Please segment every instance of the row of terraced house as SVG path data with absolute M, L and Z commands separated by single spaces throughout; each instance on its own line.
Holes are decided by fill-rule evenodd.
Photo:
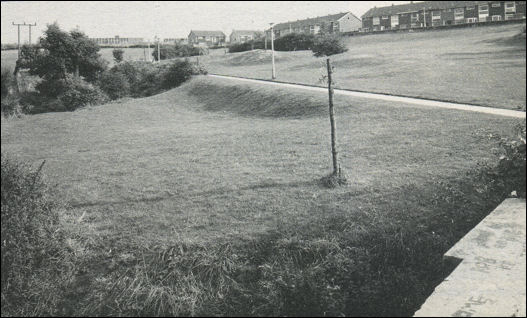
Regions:
M 375 7 L 366 12 L 362 17 L 362 32 L 418 28 L 433 27 L 474 23 L 525 19 L 526 15 L 526 1 L 425 1 L 400 5 L 395 5 L 384 7 Z

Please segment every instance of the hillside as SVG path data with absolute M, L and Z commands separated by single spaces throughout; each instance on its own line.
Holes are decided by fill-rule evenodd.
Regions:
M 412 315 L 450 267 L 442 258 L 444 252 L 500 202 L 504 195 L 496 184 L 479 180 L 482 164 L 496 162 L 498 142 L 489 136 L 512 136 L 514 126 L 523 120 L 478 113 L 431 108 L 366 99 L 336 96 L 336 105 L 340 162 L 350 184 L 330 190 L 319 183 L 330 171 L 331 163 L 326 94 L 200 76 L 175 89 L 147 98 L 120 101 L 67 113 L 48 113 L 1 121 L 1 151 L 38 167 L 45 160 L 43 174 L 52 186 L 53 201 L 62 202 L 61 223 L 66 227 L 68 248 L 75 256 L 75 275 L 55 310 L 67 316 L 236 316 L 259 315 L 273 316 L 330 315 L 365 316 Z
M 389 33 L 345 38 L 344 42 L 350 51 L 331 57 L 335 68 L 336 87 L 343 88 L 428 98 L 512 109 L 525 108 L 526 62 L 525 36 L 518 36 L 523 26 L 516 24 L 408 33 Z M 202 57 L 199 62 L 204 63 L 211 73 L 266 79 L 271 78 L 271 51 L 256 50 L 254 51 Z M 320 80 L 325 73 L 325 58 L 316 58 L 308 51 L 276 52 L 276 64 L 277 80 L 316 85 L 324 85 Z

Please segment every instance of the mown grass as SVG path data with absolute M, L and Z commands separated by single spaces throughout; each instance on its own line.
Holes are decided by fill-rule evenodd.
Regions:
M 349 186 L 332 189 L 321 187 L 318 182 L 331 168 L 326 95 L 266 86 L 199 77 L 176 89 L 152 97 L 109 104 L 68 113 L 37 115 L 2 123 L 2 149 L 30 162 L 46 161 L 46 174 L 56 185 L 59 200 L 64 200 L 71 207 L 61 214 L 69 232 L 69 243 L 78 259 L 77 272 L 61 305 L 63 312 L 78 315 L 411 315 L 451 267 L 441 261 L 444 252 L 498 204 L 505 194 L 498 184 L 479 178 L 485 164 L 495 163 L 498 144 L 490 135 L 513 135 L 512 126 L 521 120 L 483 114 L 421 107 L 338 96 L 336 103 L 341 165 L 348 174 Z
M 382 34 L 343 38 L 349 52 L 332 56 L 332 61 L 335 68 L 335 87 L 428 98 L 513 109 L 525 108 L 525 83 L 526 73 L 525 36 L 518 36 L 522 29 L 521 23 L 512 25 L 484 26 L 476 28 L 455 29 L 412 33 Z M 202 57 L 200 60 L 211 73 L 267 79 L 271 79 L 271 51 L 256 50 L 255 51 Z M 295 52 L 275 52 L 277 80 L 314 85 L 323 85 L 319 80 L 326 73 L 325 58 L 315 58 L 310 50 Z

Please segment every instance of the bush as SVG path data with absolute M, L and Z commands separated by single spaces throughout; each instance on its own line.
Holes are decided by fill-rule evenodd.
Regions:
M 60 225 L 57 205 L 50 200 L 48 194 L 48 189 L 42 178 L 41 172 L 43 164 L 34 172 L 25 165 L 15 162 L 2 153 L 1 158 L 1 297 L 1 306 L 2 316 L 16 315 L 27 316 L 54 315 L 70 273 L 67 263 L 70 255 L 66 246 L 64 233 Z
M 241 52 L 246 51 L 257 49 L 263 49 L 265 48 L 265 44 L 264 40 L 260 40 L 258 41 L 251 41 L 243 43 L 236 43 L 229 46 L 229 53 Z
M 130 84 L 124 73 L 108 71 L 103 73 L 97 85 L 108 95 L 110 99 L 118 99 L 130 95 Z
M 68 75 L 67 75 L 65 79 L 60 81 L 59 85 L 65 90 L 57 97 L 64 106 L 66 111 L 72 111 L 84 106 L 91 105 L 97 105 L 105 102 L 109 99 L 100 88 L 84 81 L 80 78 Z
M 501 188 L 505 195 L 510 195 L 511 192 L 515 191 L 517 196 L 525 198 L 526 194 L 526 127 L 522 125 L 517 125 L 515 129 L 517 133 L 516 137 L 512 138 L 504 138 L 494 137 L 499 140 L 500 150 L 500 156 L 498 164 L 494 167 L 490 168 L 487 176 L 490 180 L 490 182 L 495 183 Z
M 289 51 L 306 50 L 310 50 L 314 43 L 315 36 L 311 34 L 297 33 L 292 33 L 280 37 L 274 40 L 274 49 L 278 51 Z
M 179 57 L 187 57 L 201 55 L 205 53 L 202 48 L 196 47 L 186 44 L 181 44 L 177 43 L 177 44 L 164 45 L 160 45 L 160 59 L 162 60 L 171 59 Z M 157 45 L 155 45 L 152 55 L 157 62 L 158 56 L 157 50 L 158 50 Z
M 16 79 L 11 70 L 7 68 L 2 68 L 1 73 L 1 111 L 2 115 L 7 116 L 11 116 L 20 114 L 19 100 L 18 95 L 16 91 Z
M 167 70 L 163 71 L 163 82 L 162 84 L 163 88 L 168 89 L 176 87 L 180 85 L 191 78 L 192 75 L 196 75 L 202 73 L 204 69 L 198 69 L 196 65 L 191 63 L 187 60 L 182 61 L 177 61 L 170 65 Z
M 16 79 L 12 72 L 9 68 L 2 67 L 1 72 L 1 97 L 2 99 L 15 92 L 16 90 Z
M 116 63 L 119 63 L 123 61 L 124 54 L 124 50 L 117 48 L 112 51 L 112 54 Z
M 318 57 L 323 56 L 329 56 L 345 52 L 348 50 L 341 42 L 339 37 L 335 35 L 325 35 L 323 36 L 318 36 L 315 40 L 312 49 L 314 55 Z

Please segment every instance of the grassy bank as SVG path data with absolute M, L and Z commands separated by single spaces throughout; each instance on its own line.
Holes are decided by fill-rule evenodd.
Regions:
M 71 113 L 40 114 L 2 123 L 2 150 L 17 154 L 18 159 L 36 163 L 46 160 L 46 176 L 56 184 L 57 200 L 64 200 L 69 207 L 61 216 L 69 234 L 69 244 L 78 258 L 77 271 L 62 305 L 63 312 L 78 315 L 412 315 L 450 266 L 441 262 L 442 253 L 497 205 L 505 194 L 498 184 L 479 178 L 482 165 L 496 162 L 498 143 L 490 135 L 511 136 L 518 120 L 482 114 L 342 97 L 336 99 L 337 120 L 342 168 L 349 174 L 350 186 L 330 190 L 320 186 L 319 179 L 330 171 L 329 123 L 326 117 L 327 95 L 259 85 L 198 77 L 178 88 L 159 95 L 79 110 Z
M 354 89 L 375 92 L 430 98 L 511 109 L 525 108 L 525 69 L 525 34 L 521 35 L 522 24 L 505 25 L 411 33 L 382 34 L 344 38 L 348 52 L 332 56 L 333 65 L 337 68 L 334 77 L 338 88 Z M 271 78 L 271 51 L 256 50 L 254 51 L 202 57 L 200 62 L 205 64 L 210 73 L 267 79 Z M 298 51 L 296 52 L 276 52 L 276 71 L 278 80 L 315 85 L 323 85 L 319 80 L 325 73 L 325 59 L 313 57 L 311 51 Z

